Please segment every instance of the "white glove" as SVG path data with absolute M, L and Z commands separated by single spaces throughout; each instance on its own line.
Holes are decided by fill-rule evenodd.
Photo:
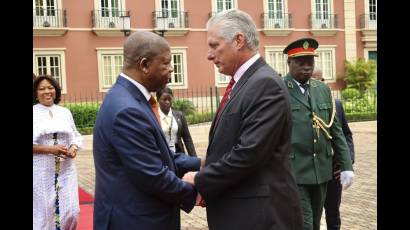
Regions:
M 340 182 L 344 190 L 351 186 L 353 182 L 354 175 L 353 171 L 342 171 L 341 174 L 340 178 Z

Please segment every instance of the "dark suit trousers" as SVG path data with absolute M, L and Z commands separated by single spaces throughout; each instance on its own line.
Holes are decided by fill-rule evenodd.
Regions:
M 324 206 L 325 210 L 327 227 L 328 230 L 340 230 L 341 222 L 340 213 L 339 209 L 341 201 L 342 187 L 340 183 L 340 182 L 335 179 L 332 180 L 328 182 L 326 198 Z
M 303 217 L 304 221 L 303 228 L 305 230 L 320 230 L 320 222 L 323 210 L 323 208 L 326 196 L 327 182 L 323 183 L 314 185 L 308 185 L 298 184 L 298 186 L 301 202 L 303 213 Z

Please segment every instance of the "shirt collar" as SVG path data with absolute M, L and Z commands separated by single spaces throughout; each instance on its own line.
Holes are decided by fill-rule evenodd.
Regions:
M 260 55 L 261 54 L 257 53 L 249 59 L 243 64 L 240 66 L 234 75 L 233 78 L 235 80 L 235 84 L 239 81 L 242 76 L 250 66 L 256 62 L 259 59 Z
M 151 97 L 151 95 L 147 89 L 141 84 L 128 76 L 122 72 L 121 71 L 120 76 L 121 76 L 128 80 L 133 84 L 139 89 L 146 99 L 148 102 Z
M 162 120 L 167 117 L 171 117 L 172 115 L 172 109 L 170 108 L 168 115 L 165 115 L 160 108 L 159 111 L 160 119 Z

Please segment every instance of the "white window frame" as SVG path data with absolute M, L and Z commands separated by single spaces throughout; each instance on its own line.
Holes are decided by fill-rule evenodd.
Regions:
M 173 54 L 178 53 L 182 54 L 182 66 L 181 70 L 183 71 L 182 74 L 182 82 L 180 83 L 168 83 L 167 85 L 172 89 L 187 89 L 188 87 L 188 76 L 187 65 L 188 67 L 187 58 L 187 48 L 189 47 L 171 47 L 171 64 L 174 69 L 174 70 L 171 74 L 171 78 L 174 78 L 175 74 L 174 72 L 175 70 L 173 60 Z
M 113 22 L 117 25 L 115 25 L 116 28 L 120 28 L 122 27 L 121 22 L 122 24 L 122 20 L 119 19 L 115 20 L 117 18 L 122 18 L 120 17 L 115 17 L 111 16 L 107 17 L 102 17 L 102 15 L 103 14 L 95 16 L 97 21 L 98 19 L 100 23 L 100 27 L 107 28 L 111 27 L 108 25 L 112 22 Z M 102 13 L 102 9 L 101 0 L 94 0 L 94 10 L 99 11 Z M 117 0 L 119 5 L 118 10 L 121 11 L 126 11 L 126 9 L 125 0 Z M 109 3 L 112 0 L 108 0 Z
M 282 10 L 283 18 L 279 19 L 275 18 L 277 17 L 275 15 L 274 18 L 269 18 L 269 16 L 265 17 L 265 21 L 266 20 L 272 21 L 270 22 L 265 22 L 265 25 L 274 25 L 277 23 L 279 23 L 281 27 L 279 28 L 283 28 L 285 27 L 285 23 L 287 19 L 285 18 L 288 11 L 288 0 L 281 0 L 282 2 Z M 269 14 L 269 0 L 264 0 L 263 3 L 264 14 Z M 277 0 L 272 0 L 275 1 L 279 1 Z M 276 12 L 273 13 L 276 14 Z
M 319 56 L 319 57 L 315 57 L 315 66 L 319 67 L 322 71 L 323 77 L 328 83 L 332 83 L 336 82 L 336 46 L 334 45 L 322 45 L 315 51 Z M 332 59 L 331 68 L 332 68 L 331 72 L 332 76 L 328 76 L 325 72 L 326 72 L 326 69 L 321 66 L 318 65 L 318 58 L 320 58 L 320 54 L 320 53 L 324 52 L 330 52 L 330 55 Z
M 377 48 L 364 48 L 364 57 L 367 62 L 369 59 L 369 53 L 370 51 L 374 51 L 377 52 Z
M 375 0 L 376 2 L 376 20 L 370 20 L 370 12 L 369 9 L 370 5 L 369 1 L 371 0 L 364 0 L 365 10 L 365 14 L 369 15 L 369 18 L 366 18 L 370 21 L 368 21 L 368 26 L 372 28 L 374 27 L 377 28 L 377 0 Z
M 62 8 L 62 4 L 61 0 L 54 0 L 54 4 L 55 4 L 53 8 L 55 12 L 55 15 L 53 16 L 46 15 L 46 13 L 43 13 L 45 14 L 41 16 L 37 16 L 35 11 L 36 9 L 36 0 L 33 0 L 33 17 L 35 17 L 35 19 L 33 18 L 34 21 L 38 23 L 43 23 L 47 21 L 50 25 L 48 26 L 53 27 L 57 27 L 58 25 L 62 25 L 63 15 L 62 16 L 62 11 L 60 11 Z M 47 5 L 47 0 L 43 0 L 43 6 L 50 7 L 48 6 Z M 47 12 L 47 9 L 45 9 L 45 12 Z
M 311 8 L 312 20 L 316 20 L 314 21 L 318 24 L 313 24 L 313 21 L 312 24 L 313 28 L 321 28 L 320 22 L 321 23 L 325 23 L 328 29 L 334 26 L 329 24 L 333 22 L 334 21 L 329 18 L 327 19 L 316 19 L 316 1 L 318 0 L 311 0 Z M 329 9 L 328 10 L 328 14 L 330 15 L 334 14 L 334 5 L 333 0 L 327 0 Z M 323 1 L 325 0 L 321 0 L 319 1 Z M 323 17 L 323 14 L 322 15 Z
M 38 75 L 37 56 L 47 56 L 52 55 L 59 56 L 60 58 L 60 64 L 61 84 L 60 86 L 62 90 L 61 93 L 66 95 L 67 91 L 66 76 L 65 55 L 65 48 L 34 48 L 33 51 L 33 73 L 35 73 L 37 77 Z M 51 74 L 48 72 L 47 70 L 47 74 Z M 49 70 L 49 65 L 48 68 Z
M 103 57 L 105 55 L 123 55 L 123 48 L 121 47 L 113 47 L 111 48 L 96 48 L 97 52 L 98 71 L 99 85 L 99 91 L 102 92 L 106 92 L 112 87 L 105 87 L 104 84 L 103 72 L 104 74 Z M 115 80 L 113 80 L 113 85 L 115 82 Z M 119 74 L 118 72 L 117 76 L 118 78 L 118 74 Z
M 289 68 L 287 62 L 287 55 L 285 54 L 283 54 L 283 49 L 284 50 L 286 46 L 265 46 L 265 59 L 268 64 L 279 74 L 279 73 L 283 75 L 281 76 L 284 77 L 288 74 Z M 271 52 L 275 52 L 282 53 L 283 57 L 283 61 L 284 61 L 282 69 L 278 68 L 278 64 L 274 64 L 274 59 L 273 61 L 270 54 Z M 281 72 L 282 71 L 284 72 Z
M 214 64 L 214 71 L 215 81 L 215 85 L 218 87 L 226 87 L 228 85 L 231 78 L 231 76 L 223 74 L 219 72 L 217 67 Z M 224 76 L 226 77 L 225 81 L 221 81 L 221 77 Z
M 169 24 L 173 23 L 174 28 L 180 28 L 184 26 L 180 24 L 183 23 L 184 18 L 180 18 L 182 17 L 186 17 L 181 15 L 184 10 L 184 0 L 176 0 L 178 5 L 177 10 L 178 14 L 180 14 L 176 17 L 172 17 L 172 13 L 168 13 L 168 17 L 158 17 L 156 18 L 158 27 L 163 28 L 161 27 L 167 28 L 171 28 Z M 161 12 L 162 10 L 161 0 L 155 0 L 155 9 L 157 12 Z M 167 0 L 168 2 L 168 7 L 167 11 L 169 12 L 172 10 L 171 3 L 172 0 Z
M 212 12 L 217 12 L 217 0 L 213 0 L 211 1 L 212 5 Z M 238 4 L 237 0 L 231 0 L 231 1 L 233 5 L 231 9 L 238 9 Z M 227 0 L 223 0 L 225 1 Z M 225 8 L 224 10 L 226 10 Z

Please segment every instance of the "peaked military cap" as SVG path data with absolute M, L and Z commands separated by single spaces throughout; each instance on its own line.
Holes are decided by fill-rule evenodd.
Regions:
M 290 58 L 302 56 L 318 56 L 315 52 L 315 51 L 318 47 L 318 43 L 315 39 L 311 38 L 304 38 L 291 42 L 283 51 L 283 53 L 288 55 L 288 58 Z

